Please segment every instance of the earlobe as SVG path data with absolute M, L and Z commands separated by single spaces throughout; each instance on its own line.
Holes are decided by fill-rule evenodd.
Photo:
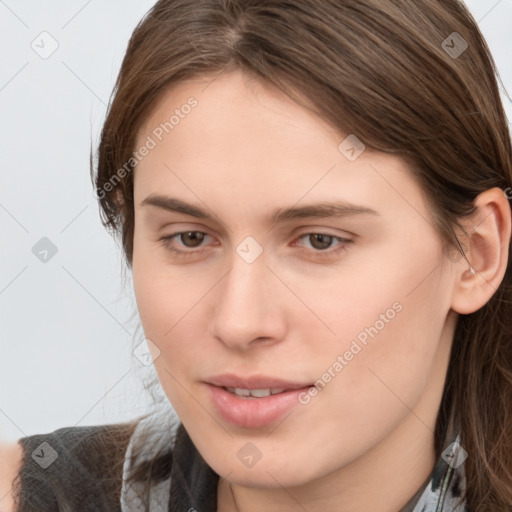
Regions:
M 487 190 L 478 195 L 474 202 L 476 210 L 472 217 L 465 224 L 467 237 L 465 257 L 454 263 L 457 274 L 457 280 L 454 287 L 452 302 L 452 309 L 458 313 L 463 314 L 473 313 L 485 305 L 496 291 L 502 281 L 507 269 L 511 235 L 511 209 L 506 196 L 500 188 L 496 187 Z

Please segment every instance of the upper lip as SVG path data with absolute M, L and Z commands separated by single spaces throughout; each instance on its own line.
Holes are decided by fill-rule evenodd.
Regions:
M 286 390 L 299 389 L 310 386 L 310 383 L 287 381 L 277 378 L 266 376 L 257 375 L 244 377 L 233 374 L 224 374 L 208 378 L 206 382 L 221 387 L 247 389 L 264 389 L 281 388 Z

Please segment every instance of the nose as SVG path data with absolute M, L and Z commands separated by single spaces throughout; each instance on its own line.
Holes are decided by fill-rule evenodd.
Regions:
M 223 278 L 216 288 L 214 313 L 211 325 L 211 334 L 228 347 L 235 350 L 244 351 L 257 345 L 277 343 L 284 338 L 286 327 L 286 321 L 282 298 L 284 286 L 267 266 L 263 252 L 255 261 L 248 263 L 234 251 L 231 261 L 231 268 Z

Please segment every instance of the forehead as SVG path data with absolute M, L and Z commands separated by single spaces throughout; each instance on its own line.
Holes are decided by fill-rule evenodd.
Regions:
M 313 147 L 318 137 L 333 137 L 332 143 L 336 144 L 340 134 L 324 120 L 303 108 L 274 86 L 252 78 L 237 70 L 219 75 L 199 77 L 174 84 L 160 95 L 151 112 L 138 133 L 137 145 L 141 144 L 146 136 L 159 127 L 164 129 L 163 137 L 171 143 L 173 140 L 185 143 L 179 136 L 187 126 L 195 131 L 198 138 L 203 137 L 203 143 L 223 141 L 227 135 L 235 136 L 229 140 L 234 149 L 250 145 L 252 139 L 255 143 L 276 141 L 274 133 L 276 129 L 282 130 L 282 135 Z
M 141 146 L 151 138 L 155 145 L 137 165 L 135 171 L 135 195 L 139 202 L 152 193 L 167 193 L 197 204 L 200 197 L 209 202 L 214 197 L 225 203 L 226 199 L 238 204 L 243 210 L 287 206 L 298 201 L 333 200 L 337 198 L 369 205 L 386 202 L 411 209 L 411 203 L 422 209 L 420 191 L 405 163 L 397 157 L 367 149 L 353 162 L 340 151 L 339 145 L 349 134 L 339 132 L 311 112 L 296 103 L 279 90 L 251 79 L 239 72 L 181 81 L 164 93 L 138 133 L 136 148 Z M 400 196 L 409 198 L 407 203 Z

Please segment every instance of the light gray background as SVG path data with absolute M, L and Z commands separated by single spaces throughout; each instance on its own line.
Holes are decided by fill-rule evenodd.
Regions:
M 154 0 L 55 0 L 51 2 L 0 0 L 1 32 L 2 37 L 0 79 L 2 168 L 0 194 L 0 220 L 1 224 L 0 269 L 1 346 L 0 351 L 0 438 L 10 440 L 67 426 L 101 424 L 128 420 L 146 411 L 151 401 L 140 382 L 154 371 L 131 354 L 132 338 L 143 340 L 143 329 L 136 330 L 138 316 L 130 320 L 135 303 L 130 279 L 123 287 L 121 249 L 102 227 L 89 176 L 89 147 L 92 140 L 95 151 L 106 108 L 129 37 L 136 24 L 153 4 Z M 491 48 L 506 88 L 512 96 L 512 0 L 472 0 L 467 2 Z M 45 30 L 59 43 L 57 50 L 44 60 L 30 47 Z M 32 247 L 43 237 L 49 238 L 59 251 L 44 264 L 32 252 Z M 512 103 L 503 97 L 508 117 L 512 121 Z

